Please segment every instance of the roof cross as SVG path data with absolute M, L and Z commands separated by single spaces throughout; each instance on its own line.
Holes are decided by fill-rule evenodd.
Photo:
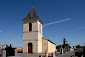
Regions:
M 34 7 L 34 3 L 33 1 L 33 5 Z

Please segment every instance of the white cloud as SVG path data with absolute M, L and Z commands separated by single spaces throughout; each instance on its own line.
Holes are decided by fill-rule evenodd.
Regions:
M 70 20 L 72 18 L 69 18 L 65 19 L 53 22 L 42 25 L 44 26 L 51 25 L 52 24 L 64 22 Z
M 1 29 L 0 32 L 3 32 Z

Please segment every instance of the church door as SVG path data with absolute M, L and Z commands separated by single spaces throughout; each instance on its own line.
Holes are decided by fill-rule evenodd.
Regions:
M 32 43 L 28 43 L 28 53 L 32 53 Z

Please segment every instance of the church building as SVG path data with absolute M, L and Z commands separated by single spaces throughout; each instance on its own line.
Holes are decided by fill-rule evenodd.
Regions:
M 41 53 L 45 53 L 46 51 L 46 47 L 48 49 L 48 53 L 51 53 L 56 51 L 56 44 L 55 44 L 51 41 L 45 38 L 43 38 L 42 31 L 42 25 L 43 23 L 38 16 L 34 7 L 33 5 L 33 7 L 29 13 L 23 20 L 24 24 L 23 25 L 23 53 L 39 53 L 37 54 Z

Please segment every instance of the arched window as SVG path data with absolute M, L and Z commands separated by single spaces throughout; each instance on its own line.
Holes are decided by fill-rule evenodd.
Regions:
M 32 31 L 32 23 L 29 23 L 29 31 Z

